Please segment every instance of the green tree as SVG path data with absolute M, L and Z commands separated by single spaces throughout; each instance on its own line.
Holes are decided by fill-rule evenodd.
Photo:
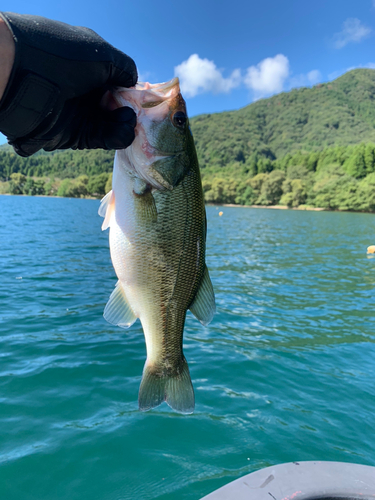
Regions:
M 273 165 L 272 161 L 268 158 L 262 158 L 262 157 L 258 160 L 257 165 L 257 172 L 262 173 L 267 173 L 272 171 L 273 169 Z
M 351 176 L 357 178 L 363 178 L 366 174 L 366 167 L 364 154 L 365 152 L 365 144 L 360 144 L 355 147 L 352 154 L 345 162 L 343 166 L 346 172 Z
M 309 171 L 314 171 L 316 170 L 319 158 L 319 152 L 313 152 L 309 154 L 307 159 L 306 166 Z
M 364 157 L 366 173 L 368 174 L 374 172 L 375 170 L 375 160 L 374 151 L 375 145 L 370 143 L 365 146 Z
M 45 193 L 45 184 L 44 180 L 40 179 L 41 180 L 35 180 L 34 183 L 34 194 L 37 195 L 44 195 Z
M 31 177 L 27 177 L 26 181 L 23 187 L 23 193 L 27 195 L 35 195 L 35 192 L 34 181 Z
M 105 193 L 108 193 L 112 188 L 112 181 L 113 175 L 114 174 L 110 173 L 107 180 L 105 187 Z
M 357 209 L 363 211 L 367 211 L 375 212 L 375 172 L 368 175 L 358 183 L 357 196 Z
M 105 191 L 106 186 L 109 176 L 109 174 L 105 173 L 101 173 L 103 174 L 95 175 L 89 178 L 87 186 L 87 192 L 95 196 L 104 196 L 106 193 L 106 189 Z
M 282 185 L 283 195 L 280 200 L 280 204 L 285 205 L 289 207 L 298 207 L 298 206 L 306 203 L 307 195 L 307 191 L 305 183 L 300 179 L 286 179 Z
M 205 181 L 203 185 L 206 203 L 235 203 L 238 185 L 237 181 L 233 179 L 226 179 L 215 177 L 209 182 Z
M 249 179 L 244 182 L 239 183 L 236 193 L 235 202 L 236 204 L 245 205 L 252 205 L 255 201 L 255 196 L 254 191 L 250 184 L 250 180 Z
M 24 186 L 26 182 L 26 178 L 23 174 L 19 173 L 12 173 L 10 176 L 10 180 L 9 184 L 10 194 L 23 194 Z
M 86 176 L 81 176 L 76 179 L 64 179 L 60 185 L 57 192 L 57 196 L 70 197 L 81 197 L 87 195 L 87 191 L 88 177 Z
M 250 180 L 250 184 L 252 188 L 253 188 L 255 192 L 260 193 L 261 188 L 263 184 L 268 177 L 268 175 L 264 173 L 260 173 L 255 176 Z
M 260 195 L 256 202 L 258 204 L 269 205 L 273 205 L 278 204 L 283 193 L 282 186 L 285 179 L 285 173 L 280 170 L 273 170 L 267 177 L 262 184 L 261 188 Z

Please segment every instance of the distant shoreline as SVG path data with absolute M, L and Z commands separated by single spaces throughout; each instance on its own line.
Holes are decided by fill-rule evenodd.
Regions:
M 344 210 L 336 210 L 319 207 L 314 207 L 303 205 L 296 207 L 289 207 L 286 205 L 250 205 L 228 204 L 223 204 L 205 203 L 206 206 L 247 208 L 283 210 L 311 211 L 315 211 L 319 212 L 324 211 L 330 212 L 355 213 L 360 213 L 375 214 L 375 212 L 366 211 Z M 1 193 L 0 196 L 9 196 L 32 197 L 54 198 L 67 199 L 76 199 L 97 200 L 99 201 L 103 198 L 92 197 L 86 196 L 81 198 L 75 197 L 66 197 L 54 195 L 31 195 L 19 194 L 15 195 L 8 193 Z
M 273 209 L 288 210 L 292 210 L 323 211 L 333 211 L 328 209 L 315 207 L 310 207 L 302 206 L 302 208 L 298 207 L 289 207 L 285 205 L 269 205 L 271 206 L 263 205 L 251 205 L 229 204 L 222 204 L 206 203 L 205 206 L 215 206 L 249 208 L 260 208 Z M 18 194 L 2 193 L 0 196 L 9 196 L 32 197 L 59 198 L 74 199 L 102 200 L 101 198 L 86 196 L 81 198 L 77 197 L 68 197 L 53 195 L 36 195 Z
M 290 210 L 311 211 L 333 211 L 324 208 L 318 207 L 314 207 L 306 206 L 302 205 L 301 207 L 289 207 L 286 205 L 247 205 L 227 204 L 223 204 L 220 206 L 233 207 L 258 208 L 274 209 L 285 210 Z
M 260 208 L 268 209 L 285 210 L 308 211 L 315 211 L 320 212 L 324 211 L 329 212 L 352 213 L 372 214 L 374 216 L 375 212 L 369 211 L 347 210 L 343 210 L 333 209 L 318 207 L 314 207 L 302 205 L 299 207 L 289 207 L 285 205 L 269 205 L 271 206 L 263 205 L 249 205 L 227 204 L 219 204 L 207 203 L 206 206 L 227 207 L 251 208 L 262 209 Z
M 0 196 L 11 196 L 30 197 L 43 197 L 47 198 L 76 199 L 82 199 L 95 200 L 99 200 L 103 197 L 100 198 L 87 196 L 82 197 L 68 197 L 53 195 L 36 195 L 18 194 L 4 193 L 0 193 Z

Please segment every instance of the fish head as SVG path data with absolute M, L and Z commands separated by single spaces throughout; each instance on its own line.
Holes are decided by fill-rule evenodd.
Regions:
M 189 152 L 192 142 L 192 138 L 187 115 L 185 101 L 181 95 L 178 78 L 173 78 L 171 81 L 159 84 L 139 83 L 133 88 L 118 88 L 112 94 L 118 106 L 129 106 L 134 110 L 137 116 L 137 124 L 135 130 L 135 138 L 132 144 L 127 148 L 118 152 L 121 165 L 126 169 L 129 174 L 141 179 L 155 189 L 173 189 L 187 174 L 190 167 Z

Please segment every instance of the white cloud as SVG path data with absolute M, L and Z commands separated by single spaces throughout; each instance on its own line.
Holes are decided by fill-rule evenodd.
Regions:
M 244 81 L 246 86 L 255 92 L 255 96 L 258 98 L 275 93 L 280 92 L 283 90 L 285 80 L 289 77 L 289 61 L 287 57 L 282 54 L 279 54 L 274 57 L 270 57 L 263 60 L 256 66 L 250 66 L 247 71 Z
M 313 70 L 308 73 L 307 74 L 307 78 L 310 84 L 313 85 L 320 82 L 322 78 L 322 76 L 319 70 Z
M 356 18 L 348 18 L 343 24 L 343 28 L 341 32 L 334 34 L 333 40 L 335 48 L 339 49 L 345 47 L 348 43 L 353 42 L 357 43 L 369 36 L 372 29 L 362 24 L 360 20 Z
M 241 76 L 241 69 L 234 70 L 229 77 L 225 78 L 214 62 L 205 58 L 201 58 L 196 54 L 192 54 L 188 59 L 174 68 L 175 76 L 179 77 L 181 86 L 182 93 L 187 97 L 193 97 L 199 94 L 210 92 L 215 94 L 222 93 L 228 93 L 233 89 L 241 85 L 245 85 L 248 89 L 252 90 L 256 99 L 280 92 L 285 89 L 289 89 L 294 87 L 309 86 L 318 83 L 322 78 L 320 71 L 316 69 L 304 74 L 290 77 L 290 67 L 288 58 L 284 54 L 279 54 L 273 57 L 266 58 L 256 65 L 248 67 L 245 76 Z
M 239 69 L 234 70 L 228 78 L 224 78 L 221 71 L 216 66 L 214 62 L 207 59 L 201 59 L 197 54 L 193 54 L 186 60 L 174 68 L 175 76 L 179 77 L 181 86 L 182 93 L 189 97 L 193 97 L 199 94 L 207 92 L 218 93 L 227 93 L 237 86 L 241 83 L 241 73 Z
M 322 76 L 319 70 L 312 70 L 306 74 L 302 74 L 294 76 L 292 76 L 289 80 L 289 87 L 291 88 L 304 87 L 314 85 L 322 80 Z

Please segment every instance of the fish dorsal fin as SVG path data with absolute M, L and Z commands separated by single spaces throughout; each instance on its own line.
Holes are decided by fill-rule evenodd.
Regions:
M 110 220 L 115 207 L 115 196 L 113 190 L 110 190 L 104 197 L 101 201 L 100 207 L 99 208 L 98 213 L 101 217 L 105 217 L 102 225 L 102 230 L 106 230 L 110 225 Z
M 133 311 L 131 307 L 128 303 L 123 289 L 120 282 L 117 282 L 116 286 L 112 293 L 106 306 L 104 312 L 104 318 L 110 323 L 118 326 L 124 328 L 128 328 L 135 322 L 137 318 Z
M 211 321 L 216 311 L 214 291 L 209 274 L 207 267 L 205 265 L 205 268 L 200 286 L 192 303 L 190 307 L 190 310 L 199 321 L 204 325 L 208 325 Z

